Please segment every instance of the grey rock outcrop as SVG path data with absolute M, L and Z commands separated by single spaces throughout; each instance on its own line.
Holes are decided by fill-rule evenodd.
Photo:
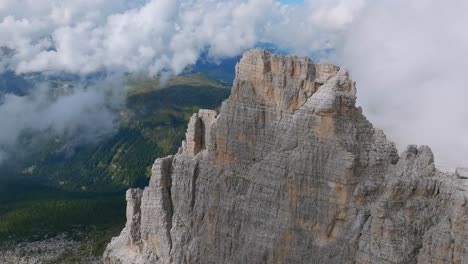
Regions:
M 373 127 L 355 105 L 356 97 L 355 85 L 344 69 L 328 64 L 315 64 L 308 58 L 277 56 L 257 49 L 245 53 L 236 68 L 236 76 L 230 98 L 223 103 L 219 115 L 214 111 L 202 110 L 190 119 L 185 141 L 176 155 L 156 160 L 149 186 L 143 190 L 128 190 L 127 195 L 127 225 L 120 235 L 109 244 L 104 256 L 104 263 L 403 263 L 468 263 L 468 185 L 466 180 L 438 171 L 434 165 L 434 156 L 428 146 L 410 146 L 399 156 L 393 143 L 387 140 L 383 132 Z

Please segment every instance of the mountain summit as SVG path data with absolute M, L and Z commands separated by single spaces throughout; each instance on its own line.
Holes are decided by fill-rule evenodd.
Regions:
M 468 259 L 468 184 L 464 178 L 440 172 L 435 167 L 433 154 L 428 146 L 410 146 L 400 156 L 393 144 L 363 116 L 361 109 L 355 106 L 356 96 L 355 84 L 344 69 L 328 64 L 317 64 L 305 57 L 276 56 L 258 48 L 245 53 L 236 67 L 236 76 L 230 97 L 223 103 L 219 114 L 211 110 L 201 110 L 191 117 L 184 142 L 176 155 L 155 160 L 149 185 L 144 189 L 131 189 L 127 191 L 127 223 L 122 233 L 109 244 L 104 256 L 105 263 L 402 263 L 466 263 Z

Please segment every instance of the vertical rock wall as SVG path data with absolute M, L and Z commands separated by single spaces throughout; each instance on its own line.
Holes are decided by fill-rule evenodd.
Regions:
M 355 105 L 356 97 L 355 85 L 344 69 L 328 64 L 315 64 L 309 58 L 277 56 L 259 49 L 246 52 L 236 68 L 236 77 L 230 98 L 223 103 L 219 115 L 215 111 L 201 110 L 191 117 L 185 140 L 177 155 L 155 160 L 150 185 L 143 190 L 128 190 L 127 225 L 119 237 L 114 238 L 108 246 L 104 256 L 105 263 L 468 263 L 467 184 L 463 177 L 441 173 L 435 169 L 433 155 L 428 147 L 410 146 L 400 157 L 393 143 L 388 141 L 382 131 L 374 128 Z M 456 175 L 464 175 L 462 170 Z

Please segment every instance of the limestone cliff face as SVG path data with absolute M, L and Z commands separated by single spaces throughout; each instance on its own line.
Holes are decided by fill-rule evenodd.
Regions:
M 190 119 L 185 141 L 176 155 L 156 160 L 154 164 L 150 184 L 144 190 L 132 189 L 127 192 L 127 224 L 119 237 L 114 238 L 103 255 L 106 263 L 468 263 L 468 185 L 463 177 L 441 173 L 435 168 L 433 154 L 428 147 L 410 146 L 399 156 L 393 143 L 387 140 L 383 132 L 374 128 L 355 106 L 356 94 L 355 86 L 345 70 L 326 64 L 316 64 L 307 58 L 276 56 L 259 49 L 246 52 L 236 68 L 236 77 L 230 98 L 223 103 L 219 114 L 209 110 L 201 110 Z

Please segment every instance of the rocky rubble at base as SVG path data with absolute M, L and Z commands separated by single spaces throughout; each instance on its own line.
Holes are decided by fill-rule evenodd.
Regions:
M 30 264 L 43 263 L 54 259 L 60 256 L 66 251 L 78 246 L 79 243 L 69 239 L 64 234 L 56 237 L 32 242 L 24 242 L 13 245 L 4 245 L 0 250 L 0 263 L 19 263 Z
M 62 234 L 57 236 L 36 241 L 25 242 L 0 245 L 0 263 L 5 264 L 32 264 L 55 263 L 54 261 L 60 260 L 65 254 L 73 254 L 78 252 L 82 244 L 80 241 L 74 240 L 65 234 Z M 96 263 L 102 263 L 101 259 L 94 257 L 86 257 L 79 260 L 83 263 L 91 264 Z M 56 263 L 64 263 L 60 261 Z
M 177 154 L 155 161 L 149 186 L 144 189 L 132 189 L 127 192 L 127 223 L 120 235 L 111 241 L 103 257 L 105 263 L 379 263 L 468 263 L 468 185 L 460 169 L 456 175 L 441 172 L 434 166 L 434 155 L 429 147 L 411 145 L 399 156 L 393 143 L 364 117 L 360 108 L 356 107 L 356 89 L 346 70 L 327 64 L 315 64 L 310 58 L 279 56 L 258 49 L 246 52 L 236 68 L 236 76 L 230 98 L 223 103 L 219 113 L 209 110 L 202 110 L 191 117 L 185 141 Z

